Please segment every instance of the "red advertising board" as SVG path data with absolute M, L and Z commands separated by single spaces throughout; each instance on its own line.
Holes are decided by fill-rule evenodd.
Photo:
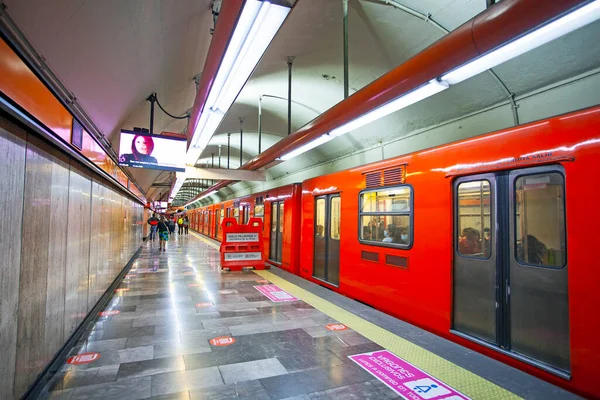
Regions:
M 221 262 L 221 269 L 227 269 L 231 271 L 240 271 L 244 268 L 249 267 L 256 269 L 265 269 L 265 265 L 263 253 L 263 242 L 262 238 L 263 224 L 262 220 L 258 218 L 251 218 L 247 225 L 239 224 L 235 218 L 225 218 L 222 223 L 222 227 L 223 239 L 220 246 Z

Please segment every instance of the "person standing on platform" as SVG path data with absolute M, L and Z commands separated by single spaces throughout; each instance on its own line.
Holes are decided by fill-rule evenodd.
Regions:
M 178 228 L 179 226 L 178 234 L 181 235 L 182 235 L 184 230 L 183 228 L 184 224 L 184 220 L 182 216 L 179 216 L 177 222 Z
M 149 218 L 147 222 L 150 226 L 150 233 L 149 240 L 151 241 L 155 240 L 156 236 L 157 228 L 159 221 L 156 214 L 153 214 L 153 216 Z
M 169 217 L 168 223 L 169 231 L 171 235 L 175 233 L 175 225 L 176 227 L 175 217 L 173 216 L 171 217 Z
M 185 235 L 189 234 L 188 233 L 189 227 L 189 222 L 190 222 L 188 217 L 187 214 L 184 218 L 183 226 L 184 226 Z
M 157 226 L 158 233 L 159 237 L 159 251 L 166 251 L 166 243 L 169 239 L 169 232 L 168 223 L 165 217 L 163 216 L 162 216 L 160 221 Z

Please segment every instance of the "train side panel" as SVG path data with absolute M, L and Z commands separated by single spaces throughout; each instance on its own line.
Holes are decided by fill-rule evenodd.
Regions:
M 301 276 L 416 325 L 586 396 L 597 396 L 600 391 L 600 383 L 594 378 L 600 358 L 600 342 L 594 338 L 600 326 L 600 317 L 594 308 L 600 301 L 598 261 L 590 244 L 599 220 L 593 210 L 588 211 L 600 192 L 593 182 L 600 172 L 598 157 L 600 150 L 600 108 L 595 108 L 439 147 L 350 170 L 308 180 L 303 183 L 301 236 L 302 262 L 299 269 Z M 508 355 L 453 333 L 453 277 L 461 232 L 455 225 L 458 197 L 455 187 L 459 180 L 477 176 L 490 176 L 498 182 L 509 182 L 511 174 L 527 176 L 539 170 L 542 165 L 564 177 L 567 249 L 555 249 L 559 257 L 566 250 L 566 266 L 568 270 L 568 333 L 570 360 L 567 380 L 538 368 L 541 363 L 520 361 L 516 353 Z M 359 229 L 368 232 L 370 228 L 363 221 L 359 222 L 360 194 L 365 189 L 367 176 L 373 172 L 401 168 L 405 168 L 405 183 L 412 189 L 411 233 L 412 243 L 410 248 L 392 248 L 383 243 L 372 243 L 359 240 Z M 527 321 L 518 321 L 522 326 L 521 332 L 513 332 L 528 337 L 535 348 L 535 337 L 541 342 L 550 342 L 555 332 L 527 325 Z M 541 178 L 534 178 L 540 181 L 522 189 L 531 191 L 532 209 L 539 209 L 542 203 L 535 204 L 535 190 L 543 190 L 546 184 Z M 324 260 L 323 249 L 329 251 L 337 246 L 339 240 L 339 277 L 335 261 Z M 516 182 L 503 184 L 508 192 L 516 191 Z M 515 221 L 515 232 L 501 232 L 502 237 L 517 237 Z M 549 269 L 546 276 L 560 274 L 561 268 Z M 516 274 L 510 284 L 515 291 L 519 284 Z M 341 202 L 341 217 L 337 222 L 335 212 Z M 516 266 L 531 273 L 538 267 Z M 541 280 L 539 290 L 542 294 L 547 283 Z M 339 236 L 330 228 L 339 223 Z M 516 253 L 516 242 L 506 246 Z M 538 289 L 533 288 L 526 294 L 534 296 Z M 539 217 L 530 223 L 542 223 Z M 484 235 L 481 225 L 477 234 Z M 383 192 L 389 187 L 378 187 Z

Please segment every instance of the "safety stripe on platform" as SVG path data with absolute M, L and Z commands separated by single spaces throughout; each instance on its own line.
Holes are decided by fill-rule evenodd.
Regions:
M 384 329 L 294 284 L 268 271 L 260 270 L 254 272 L 264 278 L 334 319 L 346 325 L 368 339 L 374 342 L 473 399 L 521 399 L 517 395 L 419 346 Z
M 190 230 L 191 234 L 203 242 L 207 244 L 217 250 L 219 250 L 219 245 L 215 243 L 214 243 L 209 239 L 208 239 L 201 234 L 198 233 L 194 231 Z

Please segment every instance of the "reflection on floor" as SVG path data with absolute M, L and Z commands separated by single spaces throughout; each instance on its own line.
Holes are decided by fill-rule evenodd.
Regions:
M 234 272 L 221 274 L 218 270 L 219 253 L 193 236 L 172 236 L 167 252 L 158 252 L 158 243 L 147 243 L 132 269 L 91 331 L 72 351 L 72 364 L 66 364 L 47 386 L 42 398 L 81 399 L 144 399 L 148 398 L 175 399 L 228 399 L 233 398 L 256 399 L 374 399 L 397 398 L 397 394 L 351 361 L 347 356 L 381 349 L 381 347 L 348 328 L 340 331 L 330 330 L 325 327 L 338 322 L 302 301 L 274 303 L 253 287 L 269 283 L 253 272 Z

